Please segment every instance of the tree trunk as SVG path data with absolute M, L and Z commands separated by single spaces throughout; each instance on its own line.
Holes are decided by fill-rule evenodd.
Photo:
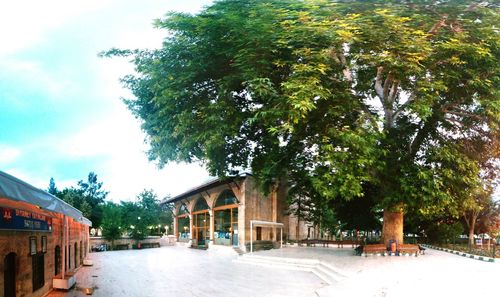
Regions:
M 297 216 L 297 220 L 296 233 L 296 241 L 299 242 L 300 240 L 300 209 L 299 207 L 299 212 Z
M 395 211 L 384 210 L 383 223 L 382 238 L 384 245 L 388 246 L 390 240 L 396 240 L 399 244 L 403 244 L 403 211 L 401 210 L 394 212 Z
M 474 216 L 473 217 L 471 220 L 469 230 L 469 247 L 473 247 L 474 245 L 474 236 L 475 222 L 476 220 Z

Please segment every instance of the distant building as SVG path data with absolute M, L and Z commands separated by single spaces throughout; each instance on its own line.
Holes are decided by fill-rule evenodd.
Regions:
M 4 297 L 19 296 L 43 296 L 53 288 L 53 283 L 61 284 L 61 280 L 67 285 L 74 284 L 73 270 L 82 265 L 83 260 L 87 254 L 89 242 L 89 229 L 91 222 L 83 216 L 81 212 L 63 201 L 10 175 L 0 171 L 0 288 Z
M 194 247 L 209 247 L 213 245 L 218 245 L 238 247 L 244 251 L 248 251 L 250 241 L 272 241 L 278 244 L 283 239 L 297 240 L 296 232 L 297 228 L 297 218 L 289 214 L 289 208 L 286 202 L 287 188 L 286 183 L 281 183 L 270 191 L 269 195 L 265 196 L 259 191 L 251 174 L 244 174 L 239 176 L 231 177 L 224 179 L 214 178 L 201 185 L 174 197 L 164 200 L 163 203 L 174 203 L 174 232 L 179 242 L 185 242 Z M 308 228 L 304 222 L 300 221 L 299 225 L 300 233 L 299 239 L 307 238 Z

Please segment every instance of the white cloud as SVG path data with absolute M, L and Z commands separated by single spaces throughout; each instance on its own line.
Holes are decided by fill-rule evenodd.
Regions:
M 21 150 L 17 148 L 6 146 L 0 145 L 0 165 L 5 165 L 10 164 L 17 160 L 20 155 L 21 157 Z
M 161 170 L 157 169 L 156 165 L 148 161 L 146 154 L 147 146 L 143 141 L 145 136 L 140 129 L 139 124 L 121 102 L 110 115 L 95 122 L 57 144 L 59 155 L 69 159 L 88 158 L 98 158 L 103 160 L 95 170 L 100 180 L 104 182 L 105 188 L 111 191 L 109 198 L 116 201 L 132 199 L 144 189 L 153 189 L 161 197 L 168 195 L 175 195 L 204 181 L 208 176 L 207 172 L 200 166 L 196 164 L 170 164 Z
M 166 32 L 152 28 L 152 20 L 171 10 L 197 12 L 202 5 L 211 2 L 206 0 L 179 1 L 175 0 L 149 0 L 145 2 L 133 0 L 96 0 L 78 1 L 56 0 L 47 1 L 23 0 L 18 1 L 1 1 L 0 6 L 0 67 L 11 76 L 20 77 L 16 81 L 31 83 L 32 88 L 47 93 L 50 101 L 57 107 L 55 100 L 66 97 L 70 100 L 91 100 L 96 112 L 86 111 L 85 119 L 71 135 L 65 135 L 64 129 L 51 131 L 30 141 L 20 150 L 11 149 L 7 151 L 0 146 L 0 164 L 10 162 L 6 171 L 13 175 L 41 188 L 47 188 L 49 176 L 53 174 L 59 188 L 76 185 L 77 180 L 69 180 L 65 175 L 57 176 L 58 166 L 72 166 L 67 164 L 90 162 L 97 167 L 89 169 L 95 171 L 114 201 L 132 199 L 144 189 L 152 188 L 162 198 L 167 194 L 176 195 L 204 181 L 209 176 L 201 166 L 194 164 L 170 164 L 161 170 L 147 160 L 144 136 L 137 122 L 119 99 L 131 94 L 120 85 L 119 78 L 132 72 L 133 68 L 127 59 L 101 59 L 96 57 L 97 52 L 111 47 L 130 48 L 150 48 L 160 46 Z M 63 72 L 63 66 L 52 72 L 42 67 L 55 66 L 34 55 L 28 60 L 16 54 L 22 51 L 36 51 L 37 46 L 53 43 L 60 44 L 61 52 L 65 51 L 64 29 L 68 29 L 69 34 L 81 34 L 92 39 L 82 41 L 86 56 L 81 58 L 90 72 L 83 74 L 95 79 L 76 78 Z M 38 163 L 43 169 L 31 164 L 30 159 L 45 160 Z M 16 163 L 22 151 L 26 164 Z M 71 112 L 83 112 L 75 107 Z M 103 18 L 107 23 L 98 24 Z M 93 91 L 81 96 L 87 90 Z
M 101 8 L 110 3 L 112 1 L 96 0 L 77 1 L 57 0 L 44 1 L 30 0 L 18 0 L 14 1 L 4 1 L 0 2 L 0 40 L 2 40 L 2 45 L 0 48 L 0 55 L 10 54 L 33 46 L 43 41 L 47 32 L 62 25 L 66 22 L 75 18 L 79 15 Z

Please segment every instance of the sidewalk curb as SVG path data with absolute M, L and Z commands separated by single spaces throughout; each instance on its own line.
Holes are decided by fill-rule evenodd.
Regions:
M 480 256 L 467 253 L 453 250 L 439 247 L 434 246 L 426 244 L 421 244 L 422 246 L 433 249 L 450 253 L 458 255 L 464 257 L 468 258 L 482 261 L 487 262 L 494 263 L 495 261 L 495 259 L 490 257 Z

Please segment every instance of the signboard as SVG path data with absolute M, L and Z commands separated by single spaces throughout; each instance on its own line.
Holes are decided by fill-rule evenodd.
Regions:
M 0 207 L 0 229 L 16 230 L 37 231 L 52 231 L 52 218 L 47 216 L 32 212 L 24 210 Z

